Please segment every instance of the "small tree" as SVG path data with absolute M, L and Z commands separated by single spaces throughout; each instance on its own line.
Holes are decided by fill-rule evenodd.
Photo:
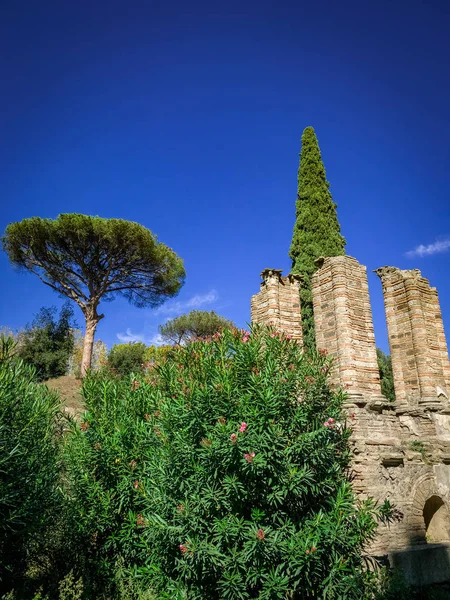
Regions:
M 69 360 L 74 348 L 74 335 L 73 308 L 67 301 L 62 307 L 58 318 L 56 318 L 56 307 L 47 308 L 42 307 L 31 324 L 26 326 L 25 330 L 18 334 L 18 356 L 27 363 L 35 367 L 37 375 L 40 381 L 65 375 L 68 369 Z
M 113 371 L 122 376 L 126 376 L 133 372 L 137 373 L 143 370 L 143 364 L 145 360 L 146 347 L 144 343 L 140 342 L 115 344 L 111 349 L 108 355 L 108 365 Z
M 186 314 L 180 316 L 168 321 L 164 324 L 159 326 L 159 330 L 162 337 L 166 342 L 177 344 L 187 343 L 193 339 L 211 336 L 224 329 L 234 327 L 233 323 L 227 319 L 217 314 L 213 311 L 206 311 L 194 310 Z
M 336 256 L 345 254 L 345 240 L 341 233 L 336 211 L 336 205 L 332 199 L 320 150 L 315 132 L 312 127 L 307 127 L 304 131 L 302 137 L 302 144 L 298 174 L 298 192 L 296 206 L 296 220 L 289 255 L 292 260 L 292 272 L 303 276 L 300 294 L 302 316 L 303 336 L 305 347 L 311 349 L 315 348 L 315 337 L 311 282 L 311 278 L 316 269 L 315 260 L 322 256 Z
M 137 307 L 155 307 L 163 303 L 166 298 L 176 295 L 184 281 L 185 273 L 182 261 L 171 249 L 159 242 L 154 234 L 140 224 L 119 219 L 108 219 L 77 214 L 61 214 L 54 220 L 35 217 L 8 225 L 2 240 L 4 249 L 13 265 L 36 274 L 44 283 L 60 294 L 76 302 L 84 314 L 86 325 L 81 373 L 85 374 L 90 367 L 95 333 L 98 323 L 105 316 L 98 312 L 100 302 L 112 300 L 116 295 L 121 295 Z

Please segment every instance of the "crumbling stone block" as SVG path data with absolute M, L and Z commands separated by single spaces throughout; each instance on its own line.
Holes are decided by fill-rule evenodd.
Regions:
M 389 266 L 380 268 L 375 271 L 381 279 L 383 290 L 396 397 L 396 401 L 400 405 L 411 407 L 421 404 L 436 405 L 448 405 L 450 386 L 450 366 L 440 307 L 436 288 L 430 287 L 428 280 L 424 278 L 419 270 L 403 270 Z
M 312 281 L 313 302 L 317 348 L 328 352 L 334 358 L 331 381 L 334 386 L 343 388 L 348 393 L 350 401 L 368 401 L 382 396 L 377 362 L 375 340 L 368 286 L 366 268 L 354 258 L 347 256 L 320 258 L 316 263 L 319 268 L 313 276 Z
M 297 275 L 289 274 L 283 278 L 281 270 L 271 269 L 266 269 L 261 272 L 262 282 L 260 288 L 260 292 L 252 297 L 251 302 L 251 318 L 252 322 L 273 326 L 278 330 L 290 335 L 301 344 L 302 342 L 302 330 L 299 289 L 300 289 L 300 277 Z

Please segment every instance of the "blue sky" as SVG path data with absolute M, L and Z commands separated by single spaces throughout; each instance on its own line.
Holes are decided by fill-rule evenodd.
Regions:
M 202 2 L 104 1 L 71 3 L 3 0 L 0 9 L 0 147 L 1 231 L 9 222 L 36 215 L 52 218 L 63 212 L 78 212 L 141 222 L 184 258 L 188 280 L 178 297 L 157 311 L 136 309 L 119 300 L 104 307 L 106 318 L 99 324 L 98 336 L 110 345 L 121 340 L 156 338 L 158 323 L 192 308 L 213 309 L 243 326 L 249 319 L 250 296 L 259 290 L 259 273 L 266 267 L 289 269 L 288 251 L 294 222 L 298 159 L 302 129 L 310 124 L 316 129 L 348 251 L 368 268 L 377 344 L 387 350 L 385 323 L 380 282 L 371 270 L 387 264 L 405 268 L 419 268 L 438 290 L 446 328 L 450 334 L 450 36 L 450 3 L 437 1 L 355 2 Z M 34 276 L 15 274 L 3 252 L 0 256 L 0 325 L 20 328 L 44 305 L 60 305 L 60 299 Z

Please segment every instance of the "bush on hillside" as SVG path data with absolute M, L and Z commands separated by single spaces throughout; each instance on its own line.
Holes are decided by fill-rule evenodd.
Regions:
M 74 329 L 76 325 L 73 320 L 73 309 L 68 301 L 62 307 L 57 318 L 56 313 L 56 308 L 41 308 L 31 325 L 27 325 L 24 331 L 18 335 L 18 355 L 27 363 L 34 367 L 39 381 L 62 376 L 67 373 L 70 358 L 74 348 Z
M 156 364 L 161 362 L 173 355 L 174 355 L 174 347 L 170 345 L 162 345 L 158 346 L 154 345 L 149 345 L 151 346 L 147 346 L 144 355 L 144 368 L 152 368 Z
M 108 355 L 108 367 L 115 373 L 121 376 L 127 376 L 133 373 L 137 373 L 142 372 L 144 364 L 146 348 L 145 344 L 141 342 L 114 344 Z
M 296 343 L 274 332 L 255 328 L 251 332 L 225 331 L 208 340 L 194 342 L 175 351 L 176 355 L 137 379 L 108 379 L 98 374 L 83 381 L 87 412 L 80 426 L 75 423 L 65 451 L 71 501 L 80 533 L 89 543 L 90 576 L 112 591 L 118 559 L 126 573 L 157 591 L 157 598 L 238 599 L 363 598 L 369 576 L 363 567 L 362 551 L 375 535 L 378 518 L 388 518 L 389 505 L 377 509 L 371 501 L 357 502 L 348 479 L 350 433 L 341 414 L 343 394 L 331 392 L 327 382 L 329 359 L 318 354 L 306 358 Z

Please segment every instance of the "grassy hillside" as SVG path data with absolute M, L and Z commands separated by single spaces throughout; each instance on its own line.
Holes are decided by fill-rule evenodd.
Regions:
M 76 416 L 84 411 L 84 404 L 81 392 L 81 381 L 74 376 L 62 376 L 57 378 L 48 380 L 46 384 L 50 389 L 58 391 L 65 410 L 73 416 Z

